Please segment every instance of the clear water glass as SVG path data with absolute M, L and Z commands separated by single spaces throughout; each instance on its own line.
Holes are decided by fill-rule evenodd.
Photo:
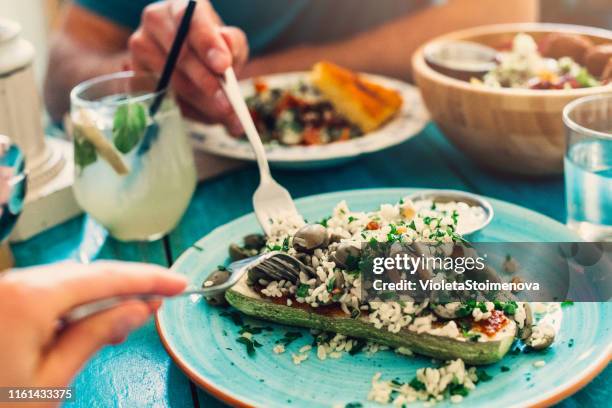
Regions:
M 110 234 L 122 241 L 149 240 L 158 239 L 173 229 L 181 218 L 189 203 L 196 186 L 196 173 L 191 147 L 185 130 L 180 112 L 170 91 L 163 93 L 163 103 L 153 118 L 149 117 L 149 107 L 158 95 L 155 91 L 157 79 L 154 75 L 121 72 L 86 81 L 74 88 L 71 94 L 71 130 L 74 139 L 75 167 L 74 193 L 77 201 L 84 211 L 109 230 Z
M 567 105 L 563 112 L 563 120 L 566 126 L 567 144 L 565 158 L 565 182 L 567 206 L 567 222 L 569 227 L 573 229 L 585 240 L 595 242 L 612 241 L 612 93 L 587 97 L 576 100 Z

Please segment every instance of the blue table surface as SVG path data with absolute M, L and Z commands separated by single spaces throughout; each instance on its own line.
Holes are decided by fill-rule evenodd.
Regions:
M 565 203 L 562 177 L 536 178 L 523 178 L 500 174 L 476 166 L 446 141 L 434 124 L 429 124 L 421 134 L 399 146 L 363 158 L 337 168 L 305 171 L 274 171 L 274 175 L 296 198 L 333 191 L 381 187 L 411 187 L 460 189 L 508 201 L 538 211 L 563 223 L 565 215 Z M 153 243 L 121 243 L 108 237 L 100 245 L 99 232 L 86 217 L 78 217 L 22 243 L 12 246 L 18 267 L 78 258 L 80 253 L 97 253 L 97 258 L 150 262 L 168 266 L 191 244 L 215 228 L 251 211 L 251 196 L 258 183 L 258 175 L 253 165 L 200 184 L 186 213 L 178 227 L 164 239 Z M 161 344 L 152 320 L 142 328 L 135 332 L 121 345 L 105 347 L 85 366 L 74 382 L 76 400 L 66 406 L 91 407 L 227 407 L 191 382 L 170 359 Z M 612 399 L 612 367 L 608 367 L 582 390 L 560 403 L 558 407 L 607 406 Z

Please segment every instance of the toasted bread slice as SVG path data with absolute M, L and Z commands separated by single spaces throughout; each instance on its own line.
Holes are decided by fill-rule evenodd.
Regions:
M 318 62 L 313 68 L 311 76 L 314 84 L 332 104 L 338 112 L 355 124 L 365 133 L 375 130 L 391 118 L 400 108 L 402 104 L 402 98 L 398 92 L 375 83 L 351 71 L 328 62 Z

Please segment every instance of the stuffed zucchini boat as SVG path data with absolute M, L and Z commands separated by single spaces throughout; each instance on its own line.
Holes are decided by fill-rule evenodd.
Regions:
M 225 298 L 231 306 L 248 315 L 278 323 L 336 333 L 372 341 L 394 348 L 405 347 L 416 353 L 445 360 L 460 358 L 466 363 L 475 365 L 493 363 L 502 359 L 511 347 L 517 332 L 517 324 L 500 312 L 495 313 L 495 323 L 476 324 L 468 319 L 462 322 L 463 333 L 454 319 L 432 329 L 435 335 L 424 331 L 418 326 L 407 326 L 394 333 L 384 328 L 378 328 L 364 316 L 352 317 L 346 315 L 339 310 L 335 311 L 323 308 L 314 309 L 308 306 L 288 306 L 263 297 L 248 286 L 245 279 L 225 293 Z
M 461 230 L 466 229 L 481 215 L 476 208 L 460 203 L 437 204 L 426 200 L 415 202 L 402 200 L 394 205 L 383 205 L 379 210 L 371 212 L 351 212 L 345 202 L 338 203 L 331 216 L 317 223 L 308 224 L 299 218 L 280 218 L 272 223 L 271 234 L 267 237 L 256 234 L 245 237 L 243 244 L 230 245 L 230 257 L 235 260 L 271 251 L 286 254 L 285 258 L 280 257 L 275 268 L 255 267 L 221 297 L 208 300 L 213 303 L 226 302 L 245 314 L 278 323 L 336 333 L 374 342 L 394 348 L 407 348 L 416 353 L 444 360 L 461 359 L 466 363 L 475 365 L 493 363 L 503 358 L 516 338 L 526 339 L 531 333 L 532 318 L 529 304 L 513 301 L 497 302 L 475 301 L 434 304 L 426 300 L 419 301 L 363 299 L 361 273 L 354 265 L 360 260 L 360 243 L 374 240 L 378 242 L 453 242 L 461 239 Z M 208 287 L 227 279 L 228 272 L 221 270 L 212 274 L 203 285 Z

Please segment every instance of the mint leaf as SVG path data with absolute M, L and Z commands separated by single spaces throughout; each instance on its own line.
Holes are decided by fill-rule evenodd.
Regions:
M 80 138 L 75 135 L 74 140 L 74 151 L 75 163 L 82 169 L 89 165 L 97 161 L 97 156 L 95 148 L 93 144 L 87 140 Z M 75 133 L 79 131 L 76 130 L 79 128 L 75 128 Z
M 145 106 L 141 103 L 128 103 L 118 107 L 115 113 L 113 125 L 113 142 L 118 151 L 124 154 L 129 153 L 140 141 L 145 131 L 147 120 L 147 115 Z

